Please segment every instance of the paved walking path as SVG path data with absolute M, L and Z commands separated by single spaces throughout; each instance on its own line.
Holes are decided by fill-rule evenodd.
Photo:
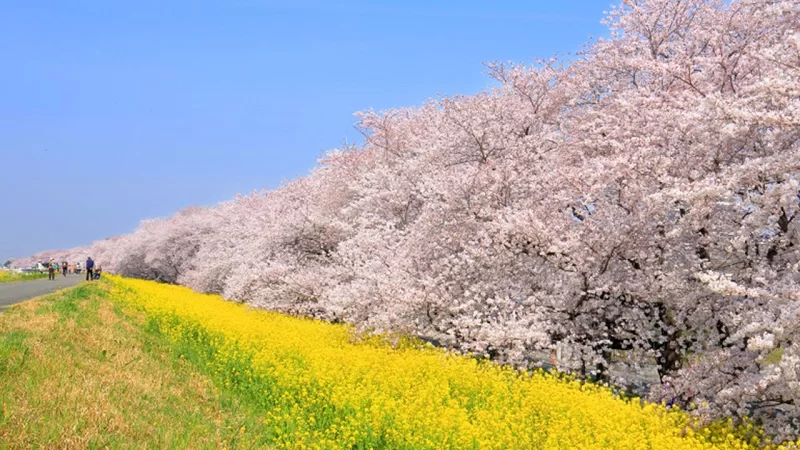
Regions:
M 51 293 L 61 289 L 73 286 L 85 279 L 84 276 L 72 274 L 65 277 L 58 275 L 54 281 L 45 279 L 7 283 L 0 283 L 0 311 L 9 306 L 16 303 L 36 297 Z

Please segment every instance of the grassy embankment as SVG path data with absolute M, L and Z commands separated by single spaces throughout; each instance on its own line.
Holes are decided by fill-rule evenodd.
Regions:
M 115 278 L 18 305 L 0 315 L 0 447 L 313 448 L 503 448 L 747 448 L 741 437 L 757 438 L 755 430 L 734 432 L 726 426 L 699 428 L 682 413 L 654 405 L 618 399 L 607 389 L 541 374 L 526 375 L 406 341 L 394 349 L 380 339 L 356 340 L 349 328 L 258 311 L 211 296 L 197 294 L 183 288 Z
M 5 283 L 31 280 L 47 278 L 47 274 L 45 273 L 31 272 L 33 273 L 21 273 L 8 271 L 4 270 L 0 270 L 0 283 Z
M 257 415 L 238 399 L 216 389 L 211 379 L 199 373 L 186 361 L 179 358 L 163 338 L 145 330 L 144 316 L 136 311 L 109 301 L 103 285 L 85 285 L 17 305 L 0 314 L 0 448 L 215 448 L 219 446 L 235 447 L 245 427 L 256 421 Z

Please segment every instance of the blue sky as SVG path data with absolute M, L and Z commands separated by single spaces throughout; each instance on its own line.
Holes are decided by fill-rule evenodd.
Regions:
M 165 216 L 190 205 L 208 205 L 306 174 L 320 155 L 346 141 L 359 142 L 353 113 L 360 110 L 413 106 L 440 95 L 473 94 L 492 85 L 481 63 L 495 60 L 529 62 L 534 58 L 577 52 L 590 37 L 607 35 L 600 21 L 613 0 L 510 1 L 284 2 L 257 0 L 107 2 L 99 1 L 0 2 L 0 259 L 56 248 L 65 248 L 132 231 L 141 219 Z

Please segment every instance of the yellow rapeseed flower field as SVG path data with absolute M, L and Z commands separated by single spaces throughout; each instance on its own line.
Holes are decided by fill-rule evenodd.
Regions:
M 142 310 L 149 319 L 149 327 L 167 336 L 186 358 L 204 364 L 224 386 L 247 394 L 263 413 L 263 420 L 272 434 L 267 438 L 278 448 L 307 449 L 537 449 L 736 449 L 755 448 L 757 444 L 740 441 L 727 425 L 699 429 L 685 413 L 655 404 L 618 398 L 607 388 L 540 372 L 531 374 L 412 343 L 392 347 L 380 339 L 356 339 L 352 328 L 258 310 L 211 295 L 198 294 L 186 288 L 110 276 L 113 297 Z

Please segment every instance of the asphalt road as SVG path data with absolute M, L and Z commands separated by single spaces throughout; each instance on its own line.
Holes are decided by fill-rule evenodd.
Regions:
M 7 283 L 0 283 L 0 311 L 5 308 L 13 304 L 36 297 L 51 293 L 55 291 L 76 285 L 86 278 L 82 276 L 73 274 L 66 277 L 58 275 L 54 281 L 45 279 Z

